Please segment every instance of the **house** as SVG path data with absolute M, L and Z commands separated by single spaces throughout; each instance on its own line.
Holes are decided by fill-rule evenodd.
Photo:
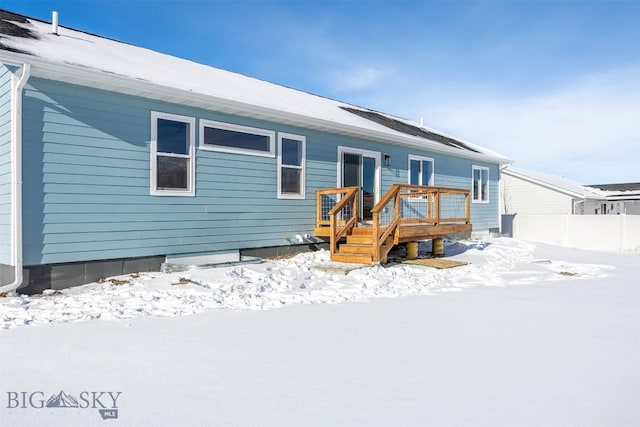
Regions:
M 592 207 L 598 205 L 603 196 L 598 190 L 586 186 L 574 180 L 559 176 L 516 168 L 510 166 L 502 169 L 500 186 L 501 198 L 501 214 L 534 214 L 539 215 L 562 214 L 576 214 L 593 213 Z
M 586 185 L 564 177 L 544 173 L 525 170 L 509 166 L 503 169 L 501 175 L 501 214 L 531 214 L 535 215 L 568 214 L 582 215 L 595 214 L 640 214 L 640 183 L 618 184 Z
M 485 232 L 498 229 L 498 185 L 501 165 L 508 161 L 499 154 L 400 118 L 57 25 L 57 14 L 52 24 L 0 10 L 0 276 L 0 293 L 22 285 L 31 289 L 58 288 L 83 283 L 116 274 L 160 268 L 163 262 L 210 262 L 247 255 L 277 254 L 329 241 L 338 259 L 337 245 L 352 234 L 369 233 L 368 237 L 351 236 L 354 252 L 365 239 L 373 239 L 378 247 L 362 257 L 369 262 L 383 259 L 391 244 L 457 232 Z
M 640 215 L 640 183 L 619 183 L 617 184 L 608 184 L 588 185 L 588 187 L 593 188 L 600 192 L 606 198 L 599 201 L 598 205 L 592 207 L 594 213 L 599 214 L 618 214 L 622 213 L 627 214 Z
M 566 178 L 538 172 L 527 171 L 509 166 L 502 169 L 500 186 L 501 196 L 501 234 L 517 239 L 589 250 L 635 252 L 640 251 L 640 218 L 637 214 L 640 201 L 640 195 L 637 184 L 615 184 L 588 186 Z

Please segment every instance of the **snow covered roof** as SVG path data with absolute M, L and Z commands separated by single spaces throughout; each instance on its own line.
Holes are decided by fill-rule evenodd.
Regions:
M 631 191 L 636 192 L 640 192 L 640 182 L 635 183 L 627 183 L 607 184 L 603 184 L 587 185 L 590 187 L 605 191 L 624 192 L 629 192 Z
M 594 188 L 607 197 L 607 200 L 640 200 L 640 183 L 618 183 L 616 184 L 603 184 L 589 185 L 586 187 Z
M 410 146 L 489 162 L 508 163 L 508 159 L 497 153 L 457 139 L 407 120 L 228 71 L 92 34 L 60 26 L 57 34 L 53 34 L 51 24 L 0 9 L 0 62 L 18 65 L 29 62 L 32 75 L 56 80 L 71 81 L 92 87 L 257 118 L 389 143 Z
M 576 198 L 589 199 L 603 199 L 607 197 L 604 194 L 596 189 L 586 186 L 580 182 L 555 175 L 539 172 L 510 167 L 502 169 L 502 173 L 522 179 L 558 191 Z

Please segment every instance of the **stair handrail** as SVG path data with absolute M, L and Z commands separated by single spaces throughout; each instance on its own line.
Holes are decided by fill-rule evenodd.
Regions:
M 401 188 L 401 184 L 392 184 L 387 192 L 371 210 L 373 222 L 372 259 L 374 263 L 380 263 L 387 255 L 393 245 L 387 245 L 386 250 L 383 251 L 382 247 L 390 235 L 397 233 L 400 222 L 400 215 L 399 192 Z M 394 198 L 394 214 L 393 219 L 384 229 L 380 230 L 380 214 L 385 207 Z
M 341 198 L 328 213 L 330 220 L 330 254 L 333 255 L 337 252 L 337 242 L 348 233 L 351 229 L 357 225 L 358 217 L 358 201 L 359 187 L 345 187 L 339 189 L 342 194 Z M 351 218 L 344 219 L 344 225 L 338 229 L 336 217 L 349 202 L 353 202 L 351 214 Z

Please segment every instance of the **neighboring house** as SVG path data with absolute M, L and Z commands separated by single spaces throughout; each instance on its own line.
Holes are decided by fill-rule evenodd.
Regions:
M 498 229 L 500 165 L 509 162 L 502 156 L 406 120 L 86 33 L 0 10 L 0 268 L 0 293 L 23 282 L 32 288 L 63 287 L 115 274 L 159 268 L 167 257 L 247 253 L 260 254 L 259 248 L 281 248 L 324 241 L 313 233 L 317 232 L 316 193 L 320 189 L 355 186 L 361 188 L 361 221 L 366 221 L 371 208 L 397 183 L 462 188 L 471 200 L 466 223 L 475 233 Z
M 589 188 L 594 188 L 607 198 L 599 201 L 596 206 L 591 206 L 592 212 L 598 214 L 618 214 L 623 213 L 627 214 L 640 215 L 640 183 L 622 183 L 618 184 L 610 184 L 588 185 Z
M 501 214 L 531 214 L 535 215 L 568 214 L 582 215 L 595 214 L 640 214 L 640 184 L 625 184 L 587 185 L 562 177 L 549 174 L 508 167 L 502 170 L 500 187 L 501 195 Z
M 501 171 L 501 234 L 522 240 L 583 249 L 603 251 L 623 251 L 638 252 L 640 248 L 640 217 L 637 209 L 640 198 L 639 184 L 618 184 L 587 186 L 572 180 L 557 176 L 507 167 Z
M 544 173 L 524 170 L 507 166 L 501 172 L 501 213 L 506 214 L 576 214 L 591 213 L 588 208 L 593 204 L 598 202 L 602 196 L 597 190 L 586 187 L 579 182 L 562 177 Z

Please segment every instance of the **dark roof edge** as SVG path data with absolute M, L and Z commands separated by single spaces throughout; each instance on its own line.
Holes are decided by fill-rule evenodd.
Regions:
M 590 187 L 595 188 L 606 191 L 640 191 L 640 182 L 635 182 L 631 183 L 624 183 L 602 184 L 590 184 L 586 186 Z
M 419 127 L 398 119 L 394 118 L 387 114 L 364 108 L 360 109 L 349 106 L 340 106 L 341 109 L 396 131 L 413 136 L 424 138 L 451 147 L 459 149 L 466 150 L 481 154 L 481 152 L 460 141 Z

